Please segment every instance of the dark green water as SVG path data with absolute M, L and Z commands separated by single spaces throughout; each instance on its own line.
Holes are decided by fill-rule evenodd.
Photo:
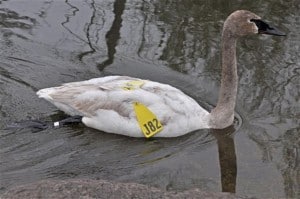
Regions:
M 136 139 L 103 133 L 80 125 L 56 129 L 50 129 L 35 133 L 28 130 L 0 130 L 0 193 L 13 186 L 45 179 L 89 178 L 142 183 L 168 190 L 183 190 L 198 188 L 208 191 L 228 191 L 243 195 L 280 198 L 278 197 L 300 198 L 300 93 L 300 0 L 276 1 L 232 1 L 175 0 L 161 1 L 119 0 L 101 1 L 91 0 L 87 1 L 5 0 L 0 2 L 0 129 L 14 121 L 33 119 L 56 120 L 64 115 L 47 102 L 37 98 L 35 92 L 39 89 L 58 85 L 65 82 L 78 81 L 112 74 L 127 75 L 168 83 L 181 89 L 206 107 L 216 104 L 220 78 L 220 34 L 224 20 L 233 11 L 239 9 L 248 9 L 287 33 L 287 37 L 253 36 L 241 39 L 238 44 L 239 87 L 236 110 L 237 124 L 233 127 L 219 131 L 201 130 L 182 137 L 169 139 Z

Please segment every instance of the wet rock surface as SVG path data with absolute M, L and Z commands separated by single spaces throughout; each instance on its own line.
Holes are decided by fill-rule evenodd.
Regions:
M 73 179 L 75 180 L 45 180 L 30 184 L 14 187 L 6 191 L 0 198 L 3 199 L 8 199 L 15 198 L 13 199 L 40 198 L 51 198 L 62 199 L 71 198 L 69 199 L 82 198 L 86 199 L 95 198 L 109 198 L 114 199 L 141 198 L 145 199 L 156 198 L 172 198 L 176 199 L 189 198 L 196 198 L 207 199 L 211 198 L 218 199 L 228 199 L 247 198 L 245 197 L 239 197 L 233 194 L 227 193 L 215 193 L 205 192 L 198 189 L 194 189 L 181 192 L 170 192 L 140 184 L 134 183 L 125 183 L 111 182 L 103 180 Z

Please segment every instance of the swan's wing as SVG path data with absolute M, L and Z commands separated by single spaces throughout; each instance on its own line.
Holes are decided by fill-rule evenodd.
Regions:
M 55 105 L 60 109 L 71 115 L 82 115 L 84 123 L 88 126 L 101 130 L 114 133 L 137 137 L 143 136 L 137 122 L 136 116 L 134 110 L 133 103 L 138 102 L 142 103 L 154 113 L 164 126 L 164 130 L 156 135 L 161 136 L 167 136 L 172 137 L 183 132 L 193 130 L 188 128 L 193 125 L 189 124 L 194 118 L 196 113 L 199 114 L 199 110 L 203 112 L 203 117 L 208 113 L 203 109 L 191 98 L 172 86 L 155 82 L 122 76 L 108 76 L 110 77 L 98 78 L 80 82 L 68 83 L 58 87 L 49 88 L 40 90 L 37 94 L 41 97 L 49 101 Z M 135 88 L 127 88 L 127 82 L 144 82 Z

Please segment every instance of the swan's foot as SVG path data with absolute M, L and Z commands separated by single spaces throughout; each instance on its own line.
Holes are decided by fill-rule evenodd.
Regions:
M 44 130 L 48 128 L 58 127 L 76 124 L 78 124 L 82 122 L 82 116 L 70 116 L 72 117 L 68 117 L 60 121 L 55 122 L 53 123 L 48 121 L 30 120 L 15 122 L 6 126 L 4 129 L 4 130 L 17 129 L 31 129 L 33 133 L 34 132 L 38 132 Z
M 47 129 L 51 124 L 48 122 L 41 121 L 35 120 L 28 120 L 26 121 L 22 121 L 13 123 L 6 126 L 4 130 L 17 129 L 31 129 L 33 133 L 34 132 L 38 132 Z

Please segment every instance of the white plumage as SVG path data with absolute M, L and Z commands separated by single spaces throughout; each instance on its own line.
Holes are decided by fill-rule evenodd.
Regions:
M 186 95 L 181 91 L 169 85 L 125 76 L 107 76 L 107 77 L 91 79 L 86 81 L 63 84 L 62 86 L 43 89 L 37 92 L 38 96 L 54 104 L 56 107 L 70 115 L 79 115 L 83 116 L 82 122 L 87 126 L 93 128 L 106 132 L 124 135 L 134 137 L 144 137 L 144 135 L 139 127 L 133 106 L 133 102 L 139 102 L 143 104 L 156 115 L 163 125 L 163 130 L 155 135 L 155 137 L 173 137 L 180 136 L 192 131 L 202 128 L 209 128 L 209 122 L 208 117 L 209 113 L 198 105 L 195 100 Z M 134 81 L 144 81 L 143 85 L 135 89 L 129 90 L 124 89 L 127 83 Z

